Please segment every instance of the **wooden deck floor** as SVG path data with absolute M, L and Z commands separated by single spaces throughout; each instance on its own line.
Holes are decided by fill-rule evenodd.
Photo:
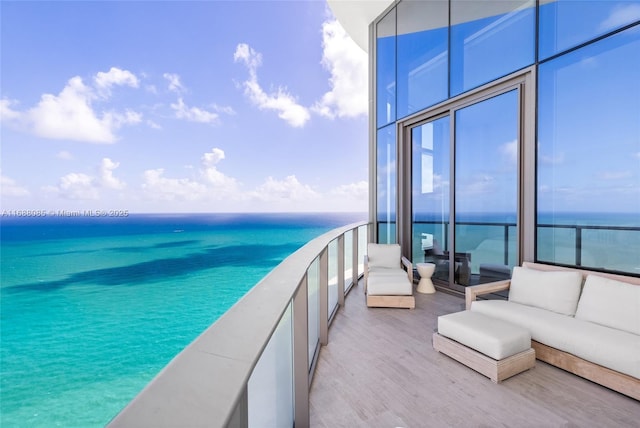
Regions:
M 310 415 L 312 428 L 363 427 L 407 428 L 436 427 L 640 427 L 640 403 L 627 397 L 539 361 L 534 368 L 498 384 L 442 354 L 433 350 L 430 339 L 440 315 L 464 309 L 464 299 L 438 291 L 435 295 L 416 294 L 416 310 L 367 308 L 361 284 L 350 292 L 330 328 L 328 345 L 322 348 L 310 392 Z

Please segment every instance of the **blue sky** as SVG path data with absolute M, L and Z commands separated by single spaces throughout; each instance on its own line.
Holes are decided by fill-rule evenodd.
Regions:
M 3 210 L 128 210 L 132 212 L 367 211 L 368 138 L 367 131 L 367 55 L 344 32 L 324 1 L 217 1 L 1 2 L 1 165 Z

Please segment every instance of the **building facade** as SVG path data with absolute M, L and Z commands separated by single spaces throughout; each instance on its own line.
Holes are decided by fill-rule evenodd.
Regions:
M 453 289 L 509 277 L 510 269 L 526 260 L 640 276 L 640 1 L 615 1 L 527 0 L 483 1 L 453 0 L 417 1 L 405 0 L 392 3 L 369 27 L 371 108 L 370 113 L 370 219 L 374 226 L 374 239 L 382 243 L 398 242 L 414 263 L 431 262 L 436 264 L 434 279 Z

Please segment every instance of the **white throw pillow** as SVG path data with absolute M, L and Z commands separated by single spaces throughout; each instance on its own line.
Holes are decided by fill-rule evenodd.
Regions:
M 565 315 L 574 316 L 580 295 L 582 282 L 582 276 L 580 272 L 566 271 L 544 271 L 514 266 L 509 293 L 509 301 L 548 310 Z
M 635 285 L 595 275 L 588 275 L 578 306 L 575 317 L 587 321 L 640 335 L 640 285 Z
M 400 268 L 401 264 L 401 249 L 399 244 L 377 244 L 369 243 L 367 249 L 368 262 L 370 267 L 389 268 Z

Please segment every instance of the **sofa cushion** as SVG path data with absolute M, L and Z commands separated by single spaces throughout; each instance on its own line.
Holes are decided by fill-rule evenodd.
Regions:
M 392 268 L 399 268 L 401 264 L 401 247 L 397 244 L 377 244 L 369 243 L 367 249 L 368 263 L 369 267 Z
M 575 316 L 576 318 L 640 335 L 640 286 L 595 275 L 588 275 L 582 293 Z
M 472 311 L 510 322 L 529 330 L 532 340 L 568 353 L 619 372 L 627 374 L 636 378 L 640 378 L 640 336 L 621 330 L 615 329 L 579 319 L 526 305 L 500 300 L 473 301 L 471 308 Z
M 514 267 L 509 292 L 509 301 L 552 311 L 561 314 L 574 316 L 580 295 L 582 280 L 582 273 L 571 271 L 543 271 L 521 267 Z

